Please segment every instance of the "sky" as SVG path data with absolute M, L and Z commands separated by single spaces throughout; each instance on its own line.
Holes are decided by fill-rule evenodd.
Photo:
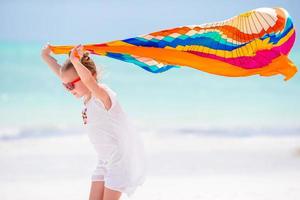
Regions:
M 67 0 L 54 0 L 50 1 L 34 0 L 0 0 L 0 20 L 1 24 L 0 41 L 29 42 L 46 43 L 48 40 L 52 45 L 59 44 L 98 43 L 127 38 L 160 30 L 191 24 L 201 24 L 210 22 L 219 21 L 235 16 L 246 11 L 260 7 L 283 7 L 287 9 L 292 17 L 296 28 L 300 26 L 300 15 L 298 10 L 300 6 L 300 2 L 296 0 L 253 0 L 249 1 L 241 0 L 217 0 L 213 1 L 187 0 L 171 0 L 173 1 L 163 0 L 142 1 L 134 0 L 93 0 L 89 1 Z M 297 38 L 297 46 L 299 42 Z

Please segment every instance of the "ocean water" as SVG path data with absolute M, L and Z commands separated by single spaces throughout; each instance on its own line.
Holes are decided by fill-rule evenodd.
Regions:
M 199 134 L 210 135 L 237 136 L 258 134 L 279 135 L 285 135 L 289 134 L 300 135 L 300 76 L 298 72 L 293 78 L 286 82 L 281 75 L 266 77 L 255 76 L 238 78 L 224 77 L 210 74 L 187 67 L 176 69 L 171 69 L 163 73 L 155 74 L 148 72 L 137 66 L 109 58 L 92 55 L 98 67 L 102 70 L 101 81 L 110 86 L 118 95 L 118 99 L 125 110 L 142 129 L 157 130 L 162 134 L 169 132 L 184 134 Z M 40 50 L 44 44 L 35 42 L 30 43 L 2 41 L 0 45 L 0 110 L 1 114 L 0 127 L 0 139 L 7 139 L 81 133 L 79 129 L 82 125 L 81 111 L 83 104 L 81 99 L 76 99 L 62 87 L 60 81 L 42 60 L 40 56 Z M 300 49 L 294 48 L 289 57 L 300 67 Z M 53 55 L 61 63 L 66 59 L 66 55 Z

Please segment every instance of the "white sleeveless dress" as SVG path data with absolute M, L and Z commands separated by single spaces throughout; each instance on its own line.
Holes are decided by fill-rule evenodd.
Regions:
M 103 86 L 108 93 L 112 102 L 111 108 L 108 111 L 101 100 L 93 96 L 84 105 L 82 112 L 82 116 L 84 120 L 84 125 L 87 129 L 88 136 L 96 151 L 98 156 L 98 163 L 91 177 L 91 181 L 104 181 L 106 187 L 115 190 L 125 193 L 130 197 L 134 192 L 138 186 L 144 183 L 146 176 L 146 157 L 143 140 L 136 130 L 132 122 L 122 108 L 117 99 L 117 94 L 104 83 L 97 83 L 102 86 Z

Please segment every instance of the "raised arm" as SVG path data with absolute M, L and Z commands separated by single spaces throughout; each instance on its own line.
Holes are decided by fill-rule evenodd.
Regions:
M 60 71 L 61 65 L 58 64 L 56 59 L 54 58 L 50 55 L 51 51 L 50 46 L 49 48 L 49 44 L 46 44 L 43 48 L 41 52 L 41 56 L 44 61 L 45 62 L 46 62 L 50 69 L 60 78 Z
M 79 76 L 81 80 L 84 84 L 92 93 L 95 97 L 102 101 L 106 109 L 108 110 L 111 108 L 112 104 L 112 100 L 111 100 L 109 95 L 106 91 L 105 89 L 98 85 L 97 81 L 93 78 L 92 74 L 80 61 L 80 60 L 83 55 L 83 47 L 82 45 L 78 45 L 71 50 L 70 57 L 70 61 L 71 61 Z

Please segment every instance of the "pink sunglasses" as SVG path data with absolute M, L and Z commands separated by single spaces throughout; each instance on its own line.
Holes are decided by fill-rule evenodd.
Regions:
M 70 82 L 66 83 L 62 83 L 66 89 L 70 90 L 69 91 L 74 89 L 75 87 L 75 83 L 79 81 L 80 80 L 81 80 L 79 76 L 78 78 L 77 78 L 74 80 Z M 96 74 L 94 73 L 96 72 L 92 73 L 92 75 Z

